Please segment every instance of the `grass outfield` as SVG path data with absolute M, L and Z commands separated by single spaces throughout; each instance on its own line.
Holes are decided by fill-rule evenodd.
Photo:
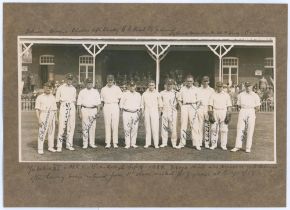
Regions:
M 242 151 L 234 153 L 227 151 L 223 151 L 219 148 L 212 151 L 204 148 L 200 151 L 193 149 L 191 141 L 187 141 L 187 147 L 180 150 L 174 149 L 170 146 L 165 148 L 156 149 L 152 147 L 145 149 L 143 148 L 145 141 L 144 123 L 142 121 L 139 125 L 139 129 L 137 141 L 138 148 L 134 149 L 133 148 L 127 149 L 124 148 L 124 137 L 122 120 L 120 117 L 119 132 L 119 149 L 104 149 L 105 143 L 104 119 L 102 115 L 98 118 L 96 132 L 96 145 L 99 147 L 95 149 L 90 148 L 82 150 L 81 128 L 79 120 L 77 121 L 74 138 L 74 143 L 75 151 L 69 151 L 65 149 L 60 153 L 52 153 L 47 151 L 47 141 L 45 141 L 44 149 L 44 154 L 40 156 L 37 152 L 37 137 L 38 133 L 37 122 L 35 112 L 21 112 L 22 119 L 21 128 L 22 128 L 21 149 L 21 156 L 23 161 L 274 161 L 274 113 L 257 113 L 256 124 L 253 140 L 252 153 L 246 153 Z M 235 143 L 236 127 L 238 114 L 234 113 L 229 127 L 228 140 L 228 149 L 233 148 Z M 57 137 L 57 128 L 56 130 L 56 135 Z

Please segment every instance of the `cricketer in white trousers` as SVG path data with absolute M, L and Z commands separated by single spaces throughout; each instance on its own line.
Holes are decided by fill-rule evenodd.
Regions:
M 75 125 L 75 120 L 76 110 L 75 103 L 73 102 L 61 102 L 59 113 L 59 128 L 57 142 L 57 148 L 62 148 L 62 143 L 65 142 L 66 144 L 66 148 L 74 147 L 73 146 L 73 140 Z
M 123 121 L 125 140 L 125 145 L 128 147 L 132 146 L 136 146 L 136 141 L 138 132 L 138 128 L 140 116 L 141 102 L 141 97 L 140 93 L 136 92 L 126 91 L 128 92 L 124 92 L 121 98 L 120 103 L 120 107 L 123 111 Z
M 161 131 L 162 143 L 163 145 L 167 145 L 168 143 L 168 139 L 170 132 L 171 134 L 171 142 L 173 147 L 175 147 L 177 143 L 177 110 L 175 109 L 169 109 L 165 108 L 164 110 L 163 108 L 162 121 L 162 127 Z
M 42 94 L 38 96 L 36 100 L 35 109 L 39 110 L 39 121 L 40 125 L 38 133 L 38 151 L 43 151 L 44 142 L 46 137 L 47 135 L 48 137 L 48 149 L 53 149 L 54 145 L 55 127 L 55 120 L 57 108 L 56 103 L 55 97 L 51 94 L 47 95 L 46 94 Z
M 162 116 L 161 133 L 162 141 L 162 145 L 167 145 L 168 141 L 169 133 L 171 133 L 171 142 L 173 147 L 175 147 L 177 143 L 177 112 L 176 108 L 177 102 L 177 93 L 175 90 L 167 91 L 169 90 L 165 90 L 160 93 L 162 99 L 163 105 Z
M 55 126 L 55 111 L 49 111 L 51 112 L 45 111 L 41 111 L 40 116 L 41 125 L 39 129 L 38 138 L 38 149 L 39 151 L 43 151 L 44 139 L 45 141 L 46 134 L 48 137 L 48 148 L 51 149 L 54 147 Z
M 210 131 L 211 125 L 209 121 L 208 110 L 208 104 L 210 96 L 215 92 L 214 89 L 208 86 L 209 87 L 200 87 L 199 90 L 200 90 L 201 104 L 199 111 L 199 123 L 200 127 L 199 138 L 200 146 L 201 144 L 202 146 L 203 140 L 206 147 L 209 147 L 210 141 Z
M 255 113 L 255 107 L 259 107 L 261 103 L 260 104 L 260 99 L 258 95 L 255 93 L 251 91 L 250 93 L 243 92 L 238 95 L 237 105 L 241 107 L 241 109 L 239 112 L 237 127 L 237 134 L 236 139 L 235 148 L 242 148 L 242 144 L 246 141 L 246 150 L 250 150 L 252 146 L 252 141 L 255 125 L 256 114 Z
M 188 125 L 188 121 L 190 127 L 191 133 L 192 145 L 195 146 L 199 147 L 200 146 L 199 137 L 200 127 L 198 117 L 198 110 L 200 106 L 200 98 L 199 89 L 193 86 L 189 87 L 185 86 L 183 86 L 180 91 L 178 97 L 178 101 L 182 104 L 181 107 L 181 132 L 180 145 L 178 146 L 184 147 L 186 144 L 186 140 L 189 135 L 187 131 Z
M 181 137 L 180 142 L 182 146 L 186 145 L 186 140 L 189 135 L 187 131 L 188 126 L 188 122 L 189 124 L 191 132 L 192 145 L 195 146 L 201 146 L 199 140 L 200 132 L 199 128 L 200 128 L 198 117 L 198 113 L 199 105 L 195 103 L 196 104 L 183 104 L 181 107 Z
M 217 147 L 219 132 L 221 135 L 221 146 L 222 148 L 226 148 L 227 144 L 228 129 L 228 125 L 224 123 L 224 121 L 226 117 L 227 110 L 225 109 L 217 110 L 219 109 L 214 109 L 213 111 L 213 115 L 215 119 L 215 124 L 214 122 L 211 126 L 211 146 L 215 148 Z
M 82 123 L 82 131 L 83 143 L 83 147 L 88 147 L 88 143 L 91 147 L 95 146 L 95 138 L 96 122 L 97 112 L 98 114 L 97 108 L 87 108 L 83 107 L 82 109 L 81 107 Z
M 118 135 L 119 117 L 119 107 L 118 103 L 105 103 L 103 108 L 105 125 L 105 143 L 108 145 L 112 144 L 111 143 L 111 137 L 113 141 L 113 144 L 118 144 Z
M 199 143 L 201 146 L 204 140 L 204 143 L 207 148 L 208 147 L 210 143 L 210 135 L 211 125 L 209 121 L 208 110 L 208 105 L 205 106 L 201 105 L 199 111 L 199 126 L 200 124 L 199 133 Z
M 101 100 L 103 101 L 104 105 L 103 109 L 105 126 L 105 142 L 108 147 L 111 143 L 111 137 L 113 140 L 113 144 L 116 145 L 118 144 L 118 136 L 119 116 L 119 106 L 118 104 L 120 99 L 122 95 L 122 91 L 121 90 L 118 86 L 114 85 L 110 87 L 107 85 L 101 89 Z
M 79 107 L 81 111 L 82 121 L 82 131 L 83 143 L 83 147 L 86 148 L 88 147 L 88 142 L 91 147 L 95 147 L 95 140 L 96 120 L 98 111 L 97 106 L 101 105 L 101 101 L 100 96 L 98 90 L 91 88 L 89 89 L 87 88 L 81 90 L 78 96 L 77 104 Z
M 64 140 L 66 144 L 66 148 L 72 148 L 73 146 L 73 140 L 75 125 L 76 109 L 75 105 L 76 99 L 76 90 L 72 85 L 64 84 L 57 89 L 56 94 L 56 102 L 60 102 L 59 117 L 59 123 L 57 143 L 57 148 L 61 150 Z
M 139 111 L 133 112 L 123 111 L 123 122 L 124 126 L 125 144 L 127 146 L 135 146 L 138 132 L 138 128 L 140 116 L 140 112 Z
M 162 108 L 162 100 L 160 95 L 157 90 L 151 91 L 149 89 L 143 93 L 142 98 L 142 110 L 144 110 L 144 117 L 145 123 L 146 137 L 145 146 L 150 146 L 151 144 L 151 137 L 153 137 L 154 146 L 157 147 L 159 146 L 159 109 Z
M 221 137 L 221 147 L 225 149 L 227 144 L 228 129 L 228 125 L 224 123 L 224 121 L 226 117 L 228 107 L 232 106 L 231 100 L 229 94 L 224 92 L 225 91 L 221 91 L 220 93 L 216 92 L 211 95 L 208 105 L 213 107 L 213 114 L 215 121 L 216 122 L 211 125 L 211 147 L 216 149 L 218 141 L 219 133 L 220 131 Z

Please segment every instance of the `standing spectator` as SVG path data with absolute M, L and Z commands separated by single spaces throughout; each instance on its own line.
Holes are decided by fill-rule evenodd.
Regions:
M 224 92 L 229 94 L 230 90 L 229 91 L 229 86 L 227 84 L 223 84 L 223 90 Z
M 32 73 L 29 75 L 30 85 L 30 91 L 33 92 L 35 87 L 36 81 L 35 75 Z
M 194 86 L 198 88 L 200 87 L 199 81 L 196 79 L 194 82 Z
M 29 73 L 26 77 L 26 81 L 27 91 L 28 93 L 31 92 L 31 87 L 30 83 L 31 85 L 30 79 L 30 75 Z M 33 92 L 33 91 L 32 90 L 32 92 Z

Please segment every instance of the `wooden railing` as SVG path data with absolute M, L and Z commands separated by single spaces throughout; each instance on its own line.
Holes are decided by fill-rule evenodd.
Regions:
M 26 99 L 21 99 L 21 110 L 24 111 L 34 111 L 35 109 L 35 99 L 33 98 L 24 98 Z
M 21 110 L 24 111 L 34 111 L 35 109 L 35 99 L 33 98 L 23 98 L 25 99 L 21 99 Z M 273 112 L 274 110 L 274 103 L 270 100 L 269 99 L 261 101 L 260 112 Z M 233 112 L 237 112 L 237 108 L 234 104 L 235 104 L 235 101 L 233 101 L 233 104 L 232 110 Z
M 268 99 L 264 100 L 261 101 L 260 110 L 259 112 L 273 112 L 274 110 L 274 102 L 272 100 Z M 236 101 L 232 101 L 233 107 L 232 105 L 232 110 L 233 112 L 237 112 L 237 106 L 235 105 L 236 103 Z

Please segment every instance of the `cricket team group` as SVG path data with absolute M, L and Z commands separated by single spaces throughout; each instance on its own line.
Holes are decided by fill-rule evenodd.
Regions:
M 167 80 L 163 91 L 157 92 L 154 81 L 148 82 L 148 88 L 142 95 L 136 91 L 136 84 L 132 81 L 128 83 L 128 90 L 122 92 L 120 88 L 115 84 L 113 75 L 107 75 L 107 84 L 99 91 L 93 87 L 93 82 L 90 78 L 86 79 L 86 87 L 77 94 L 76 88 L 72 85 L 73 75 L 67 74 L 65 83 L 57 88 L 56 95 L 52 95 L 52 88 L 49 83 L 44 84 L 44 93 L 37 97 L 35 107 L 39 125 L 38 136 L 38 154 L 44 154 L 44 142 L 47 135 L 48 141 L 48 152 L 62 152 L 63 145 L 69 150 L 74 151 L 73 142 L 76 120 L 81 119 L 83 150 L 89 147 L 96 148 L 95 139 L 96 124 L 99 113 L 103 110 L 105 130 L 105 148 L 118 148 L 118 140 L 119 115 L 122 114 L 125 144 L 126 149 L 139 147 L 136 144 L 139 122 L 144 120 L 146 134 L 144 148 L 150 147 L 161 148 L 169 146 L 168 139 L 170 138 L 172 147 L 178 149 L 185 147 L 187 138 L 191 138 L 193 147 L 200 151 L 202 146 L 212 150 L 217 148 L 219 138 L 221 150 L 227 150 L 228 126 L 231 120 L 231 111 L 232 103 L 229 94 L 224 91 L 222 82 L 217 82 L 214 89 L 209 86 L 209 76 L 203 76 L 201 87 L 194 87 L 194 79 L 192 75 L 186 76 L 184 84 L 178 92 L 174 88 L 175 82 L 171 79 Z M 252 86 L 251 82 L 245 82 L 245 90 L 238 95 L 237 105 L 239 112 L 235 147 L 230 151 L 235 152 L 240 151 L 245 141 L 245 152 L 251 152 L 252 140 L 254 131 L 256 114 L 260 106 L 260 97 L 252 91 Z M 179 108 L 180 110 L 180 135 L 177 135 L 177 125 Z M 57 142 L 55 146 L 55 131 L 56 121 L 58 125 Z M 161 145 L 159 141 L 159 133 L 161 133 Z

